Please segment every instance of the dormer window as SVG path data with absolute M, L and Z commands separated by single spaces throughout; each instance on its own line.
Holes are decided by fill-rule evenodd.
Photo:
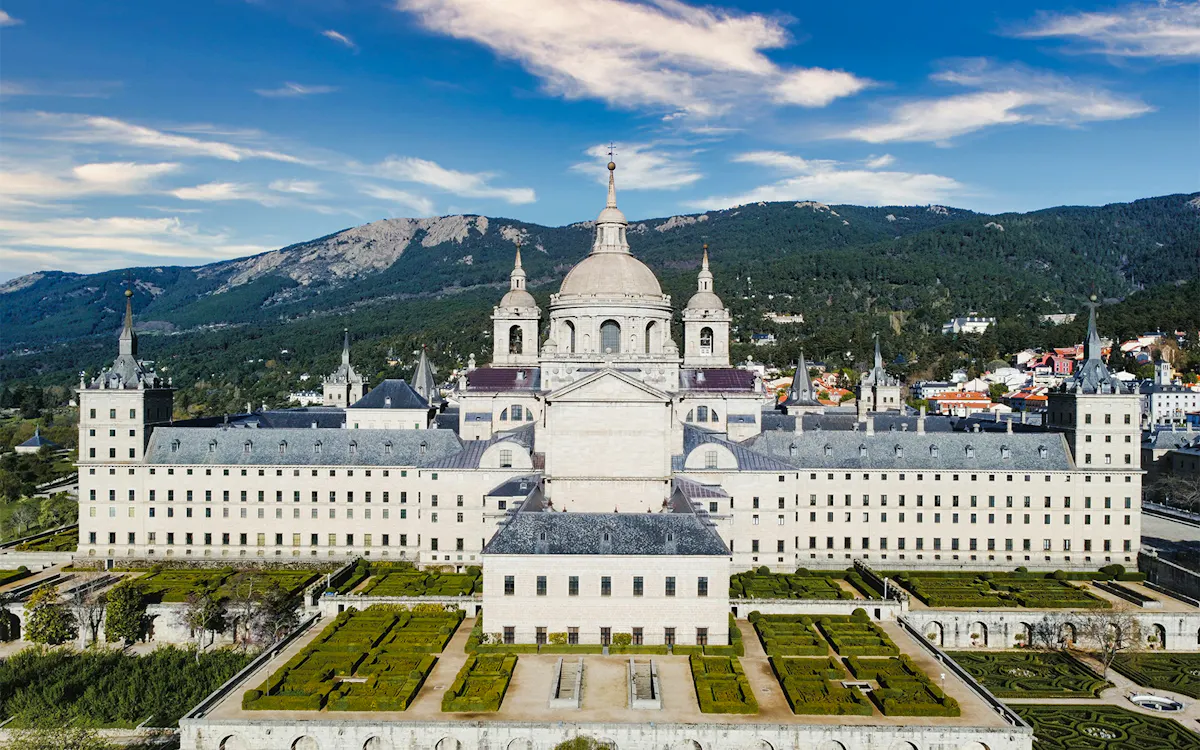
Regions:
M 903 457 L 903 447 L 898 444 L 894 446 L 894 453 L 897 458 Z
M 180 441 L 177 439 L 171 441 L 170 448 L 172 453 L 177 452 L 180 446 Z
M 606 532 L 603 535 L 603 542 L 607 543 L 611 541 L 610 533 Z
M 391 440 L 384 442 L 385 453 L 391 455 L 393 448 L 393 444 Z
M 859 449 L 859 453 L 860 457 L 865 458 L 868 454 L 868 450 L 866 444 L 860 444 Z
M 351 455 L 355 455 L 357 452 L 357 442 L 352 440 L 349 444 L 349 451 Z
M 319 440 L 313 444 L 313 450 L 314 454 L 319 455 L 321 454 L 322 444 Z
M 244 442 L 243 450 L 244 454 L 250 454 L 252 451 L 252 442 L 248 440 Z
M 540 533 L 539 531 L 539 541 L 545 542 L 547 540 L 547 536 L 545 531 L 541 531 Z
M 966 457 L 970 459 L 975 458 L 975 449 L 973 445 L 968 445 L 965 449 Z
M 794 458 L 797 454 L 798 451 L 797 446 L 794 442 L 789 445 L 789 455 Z
M 824 455 L 827 457 L 832 456 L 832 446 L 827 443 L 824 447 Z
M 1000 449 L 1001 459 L 1008 459 L 1011 457 L 1011 453 L 1010 448 L 1006 445 L 1002 445 Z
M 931 445 L 929 449 L 930 456 L 933 458 L 939 458 L 939 447 L 936 445 Z
M 670 543 L 674 541 L 674 537 L 673 533 L 668 533 L 666 536 L 666 542 Z
M 426 442 L 422 441 L 419 446 L 419 455 L 423 457 L 426 453 L 428 447 Z
M 1048 448 L 1044 445 L 1039 445 L 1037 450 L 1039 458 L 1046 458 L 1048 454 Z
M 210 440 L 208 447 L 209 449 L 209 453 L 215 453 L 215 449 L 218 443 L 214 440 Z
M 287 442 L 282 440 L 279 444 L 279 455 L 285 455 L 287 446 Z

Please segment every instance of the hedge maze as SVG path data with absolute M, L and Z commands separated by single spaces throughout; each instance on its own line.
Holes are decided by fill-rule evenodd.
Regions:
M 403 711 L 410 705 L 436 661 L 434 654 L 441 652 L 464 616 L 461 610 L 446 611 L 433 607 L 409 609 L 379 605 L 360 611 L 351 609 L 342 613 L 315 639 L 266 680 L 257 690 L 248 691 L 243 697 L 243 709 L 256 710 Z
M 1142 715 L 1114 706 L 1080 706 L 1015 704 L 1011 707 L 1033 726 L 1035 735 L 1034 750 L 1200 750 L 1200 736 L 1189 731 L 1176 722 L 1166 719 Z
M 1177 693 L 1200 699 L 1200 653 L 1136 653 L 1117 655 L 1112 664 L 1117 671 L 1140 685 Z
M 894 580 L 927 605 L 933 607 L 958 607 L 981 608 L 998 607 L 1094 609 L 1111 608 L 1111 602 L 1099 597 L 1061 577 L 1038 577 L 1034 574 L 960 574 L 898 573 Z
M 151 570 L 148 574 L 137 578 L 150 603 L 172 603 L 185 602 L 191 593 L 213 592 L 219 600 L 233 596 L 235 588 L 244 590 L 249 586 L 260 591 L 275 585 L 294 595 L 318 578 L 318 574 L 312 571 L 270 570 L 238 571 L 232 568 L 195 570 L 171 569 Z
M 1094 698 L 1113 684 L 1102 679 L 1089 668 L 1068 654 L 1060 652 L 950 652 L 950 657 L 970 673 L 998 698 Z
M 736 657 L 726 656 L 704 656 L 693 654 L 689 657 L 692 675 L 700 710 L 704 713 L 751 714 L 758 712 L 758 705 L 740 662 Z
M 794 574 L 772 573 L 762 569 L 746 571 L 730 577 L 730 598 L 790 599 L 813 600 L 854 599 L 853 595 L 839 586 L 835 578 L 827 575 L 815 574 L 803 569 Z
M 432 596 L 465 596 L 476 592 L 477 588 L 481 587 L 482 580 L 479 568 L 475 568 L 469 573 L 441 573 L 434 571 L 429 572 L 412 569 L 389 571 L 372 577 L 359 593 L 364 596 L 384 596 L 407 597 Z
M 769 657 L 772 668 L 794 713 L 809 715 L 873 715 L 872 704 L 887 716 L 960 716 L 960 707 L 954 699 L 946 696 L 907 656 L 899 655 L 899 649 L 878 624 L 872 622 L 863 610 L 858 610 L 854 615 L 821 617 L 815 625 L 810 618 L 800 616 L 751 614 L 750 618 Z M 864 688 L 843 685 L 848 680 L 846 666 L 856 681 L 873 683 Z M 838 656 L 830 655 L 831 646 Z M 818 656 L 822 658 L 796 658 Z
M 499 710 L 517 663 L 518 655 L 510 653 L 478 654 L 470 656 L 456 677 L 455 681 L 443 696 L 441 711 L 446 712 L 478 712 Z

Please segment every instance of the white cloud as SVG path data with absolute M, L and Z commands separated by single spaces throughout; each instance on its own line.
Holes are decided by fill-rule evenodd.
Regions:
M 934 174 L 893 171 L 879 171 L 847 166 L 840 162 L 828 160 L 811 160 L 780 152 L 750 152 L 736 156 L 733 161 L 770 167 L 787 174 L 784 179 L 731 196 L 716 196 L 688 202 L 690 206 L 699 210 L 724 208 L 762 201 L 784 201 L 815 200 L 827 203 L 848 203 L 864 205 L 906 205 L 950 202 L 951 197 L 962 193 L 966 187 L 952 178 Z
M 269 184 L 269 188 L 277 192 L 298 194 L 305 195 L 319 195 L 323 193 L 320 183 L 310 180 L 283 179 L 273 181 Z
M 656 149 L 653 144 L 641 143 L 616 143 L 618 188 L 626 190 L 653 189 L 675 189 L 692 184 L 704 177 L 693 166 L 674 154 Z M 608 174 L 606 167 L 609 145 L 601 144 L 586 149 L 589 160 L 572 165 L 571 170 L 592 175 L 602 184 L 607 184 Z
M 278 89 L 256 89 L 255 92 L 261 96 L 272 98 L 293 98 L 330 93 L 337 91 L 336 87 L 325 85 L 306 85 L 293 82 L 286 82 Z
M 372 198 L 411 209 L 421 216 L 430 216 L 436 214 L 433 202 L 427 198 L 407 191 L 381 186 L 369 184 L 359 185 L 359 192 Z
M 351 49 L 357 50 L 358 48 L 356 44 L 347 36 L 334 30 L 323 30 L 320 35 L 339 43 Z
M 947 97 L 906 101 L 895 106 L 886 121 L 854 128 L 836 136 L 876 143 L 908 141 L 947 143 L 951 138 L 993 126 L 1019 123 L 1045 125 L 1074 126 L 1087 122 L 1132 118 L 1153 110 L 1137 97 L 1124 96 L 1056 74 L 1030 70 L 1019 66 L 998 67 L 984 60 L 969 60 L 958 67 L 945 70 L 932 76 L 932 80 L 978 89 L 972 92 Z
M 24 23 L 22 20 L 14 18 L 6 12 L 0 9 L 0 27 L 7 27 L 19 25 Z
M 431 31 L 482 44 L 500 56 L 515 60 L 541 80 L 550 92 L 570 98 L 596 98 L 623 108 L 650 107 L 709 117 L 731 111 L 736 103 L 757 100 L 779 104 L 822 107 L 837 98 L 854 94 L 870 83 L 849 73 L 818 68 L 792 68 L 776 65 L 762 51 L 788 46 L 790 39 L 780 20 L 758 14 L 691 6 L 677 0 L 656 0 L 653 4 L 621 0 L 482 0 L 396 0 L 398 9 L 413 13 Z
M 225 182 L 212 182 L 194 186 L 170 190 L 170 194 L 181 200 L 208 202 L 249 201 L 271 206 L 279 205 L 279 198 L 261 193 L 254 187 L 245 183 Z
M 1200 59 L 1200 3 L 1161 0 L 1155 3 L 1134 3 L 1106 12 L 1056 13 L 1040 13 L 1036 24 L 1016 32 L 1016 36 L 1027 38 L 1063 38 L 1081 43 L 1081 50 L 1119 57 L 1156 58 L 1181 61 Z
M 248 244 L 232 244 L 226 235 L 205 233 L 172 217 L 154 219 L 131 217 L 109 217 L 105 218 L 58 218 L 41 221 L 0 218 L 0 259 L 8 253 L 19 254 L 39 253 L 40 262 L 33 267 L 50 267 L 77 270 L 81 259 L 97 268 L 110 268 L 121 263 L 147 263 L 162 259 L 172 262 L 188 261 L 203 262 L 258 253 L 272 248 Z M 29 263 L 30 258 L 15 258 Z
M 885 154 L 878 156 L 873 155 L 864 161 L 864 166 L 870 169 L 880 169 L 892 165 L 895 161 L 895 157 L 889 154 Z
M 525 204 L 537 201 L 535 191 L 530 188 L 506 188 L 491 186 L 490 181 L 494 175 L 486 172 L 471 173 L 445 168 L 433 161 L 412 157 L 391 156 L 368 170 L 373 176 L 404 182 L 412 182 L 436 188 L 463 197 L 493 199 L 499 199 L 512 204 Z
M 150 191 L 157 177 L 178 171 L 180 164 L 172 162 L 157 163 L 107 162 L 82 164 L 65 171 L 27 165 L 11 169 L 0 170 L 0 203 L 32 205 L 47 201 L 52 202 L 85 196 L 102 195 L 133 195 Z
M 110 117 L 67 115 L 40 113 L 34 116 L 39 125 L 57 127 L 57 131 L 43 136 L 52 139 L 84 143 L 95 143 L 142 148 L 188 156 L 197 156 L 232 161 L 241 161 L 247 159 L 263 159 L 288 163 L 303 163 L 301 159 L 278 151 L 239 145 L 226 141 L 204 139 L 165 130 L 159 130 Z M 193 126 L 192 129 L 204 132 L 211 130 L 208 126 Z M 179 132 L 185 128 L 175 128 Z

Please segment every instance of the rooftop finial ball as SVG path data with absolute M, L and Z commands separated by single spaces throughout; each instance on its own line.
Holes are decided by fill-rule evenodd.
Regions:
M 126 297 L 132 297 L 133 293 L 131 289 L 126 289 L 124 293 Z
M 607 166 L 607 167 L 609 171 L 613 171 L 617 168 L 615 162 L 611 161 L 610 161 Z
M 1090 296 L 1090 301 L 1095 302 L 1096 302 L 1097 298 L 1098 297 L 1094 294 Z

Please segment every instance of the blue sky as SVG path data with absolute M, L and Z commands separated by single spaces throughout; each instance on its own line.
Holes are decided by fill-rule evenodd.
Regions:
M 88 272 L 131 265 L 196 264 L 263 251 L 381 218 L 470 212 L 556 225 L 592 218 L 601 206 L 606 144 L 616 142 L 620 204 L 630 218 L 669 216 L 763 200 L 803 200 L 866 204 L 945 204 L 991 212 L 1122 201 L 1200 188 L 1200 2 L 1053 5 L 1047 2 L 798 3 L 742 0 L 704 6 L 672 0 L 212 0 L 208 2 L 0 0 L 0 280 L 44 268 Z

